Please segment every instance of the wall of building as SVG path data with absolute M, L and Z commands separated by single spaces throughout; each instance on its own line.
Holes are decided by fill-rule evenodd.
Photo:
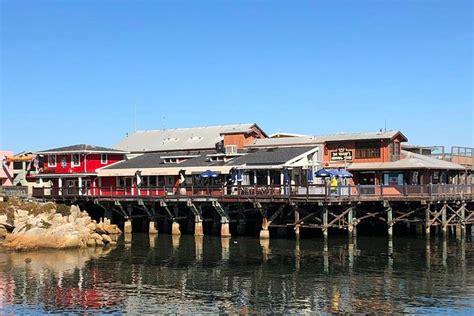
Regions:
M 13 182 L 14 176 L 13 162 L 6 162 L 5 159 L 6 156 L 13 156 L 13 152 L 9 151 L 0 151 L 0 165 L 1 163 L 0 172 L 0 185 L 5 186 L 11 186 Z
M 257 139 L 261 138 L 265 138 L 265 136 L 261 130 L 257 128 L 253 128 L 251 132 L 245 133 L 239 133 L 225 134 L 224 137 L 224 146 L 231 145 L 237 145 L 237 149 L 241 149 L 248 145 L 252 143 Z
M 115 163 L 124 159 L 124 154 L 108 154 L 106 163 L 101 163 L 101 154 L 80 154 L 80 166 L 73 166 L 71 160 L 72 162 L 72 154 L 57 154 L 56 157 L 56 166 L 53 167 L 49 166 L 50 160 L 52 155 L 46 155 L 45 163 L 43 173 L 56 173 L 60 174 L 69 173 L 84 173 L 95 172 L 96 169 Z

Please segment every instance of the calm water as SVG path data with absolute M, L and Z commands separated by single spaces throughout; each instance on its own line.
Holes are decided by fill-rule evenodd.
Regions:
M 453 313 L 474 314 L 474 248 L 470 241 L 433 239 L 430 243 L 420 239 L 394 239 L 391 244 L 386 238 L 358 238 L 354 243 L 343 237 L 330 238 L 326 245 L 322 239 L 305 239 L 299 240 L 273 239 L 266 243 L 253 238 L 234 238 L 229 241 L 207 236 L 196 239 L 192 236 L 182 236 L 178 239 L 164 234 L 151 239 L 146 235 L 131 236 L 131 243 L 125 243 L 123 238 L 115 249 L 89 249 L 60 251 L 41 251 L 22 253 L 0 252 L 0 314 L 26 312 L 35 313 L 42 312 L 61 313 L 65 312 L 160 313 L 258 313 L 281 312 L 285 313 L 318 311 L 323 312 L 368 312 Z M 31 263 L 24 263 L 27 257 L 32 259 Z

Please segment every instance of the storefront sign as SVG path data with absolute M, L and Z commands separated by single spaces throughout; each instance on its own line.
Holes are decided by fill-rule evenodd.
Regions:
M 333 161 L 352 161 L 352 151 L 348 151 L 344 145 L 339 145 L 336 151 L 331 152 L 331 155 L 330 160 Z

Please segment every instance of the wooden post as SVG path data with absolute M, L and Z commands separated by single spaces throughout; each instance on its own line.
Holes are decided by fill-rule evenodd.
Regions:
M 203 233 L 203 228 L 202 221 L 196 221 L 195 224 L 194 232 L 194 236 L 201 236 L 205 235 Z
M 323 221 L 323 235 L 326 239 L 328 236 L 328 210 L 327 206 L 323 206 L 323 215 L 322 213 Z
M 221 223 L 221 237 L 223 238 L 227 238 L 231 237 L 231 235 L 229 227 L 229 223 L 228 222 L 225 222 Z
M 425 210 L 425 234 L 426 238 L 430 238 L 430 207 L 429 204 Z
M 393 235 L 393 216 L 392 209 L 390 206 L 387 210 L 387 216 L 388 232 L 388 236 L 391 238 Z
M 155 221 L 150 221 L 149 224 L 149 234 L 156 235 L 154 234 L 158 234 L 158 230 L 157 230 Z
M 443 205 L 442 212 L 442 232 L 444 237 L 447 237 L 447 209 L 446 205 Z
M 297 224 L 300 219 L 298 208 L 296 205 L 294 208 L 294 213 L 295 227 L 294 227 L 296 239 L 300 237 L 300 224 Z
M 465 215 L 465 205 L 463 205 L 461 206 L 460 215 L 460 219 L 461 225 L 460 223 L 461 234 L 462 236 L 466 236 L 466 232 Z
M 353 209 L 351 208 L 348 212 L 348 234 L 349 238 L 352 238 L 353 236 L 354 227 L 353 222 Z
M 126 220 L 124 224 L 124 232 L 125 234 L 129 234 L 132 233 L 132 224 L 131 220 Z
M 172 225 L 172 235 L 181 235 L 180 228 L 180 226 L 178 222 L 173 222 Z

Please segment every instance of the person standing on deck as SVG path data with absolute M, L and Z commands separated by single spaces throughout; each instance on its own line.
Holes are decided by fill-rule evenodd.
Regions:
M 330 184 L 331 189 L 331 193 L 337 194 L 338 182 L 337 177 L 333 176 L 331 179 Z

